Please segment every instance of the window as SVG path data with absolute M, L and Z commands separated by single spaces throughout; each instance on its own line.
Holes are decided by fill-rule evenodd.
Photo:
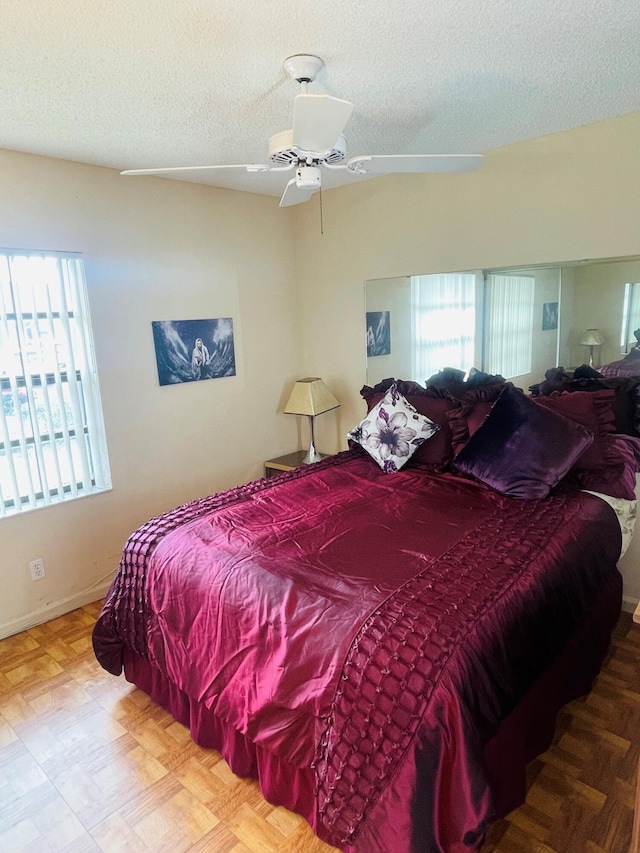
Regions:
M 535 276 L 497 273 L 489 274 L 483 279 L 479 273 L 468 272 L 410 276 L 411 310 L 411 377 L 418 382 L 424 381 L 447 366 L 467 371 L 474 365 L 489 373 L 500 374 L 508 379 L 529 374 L 532 368 Z
M 621 333 L 621 352 L 627 352 L 638 344 L 634 333 L 640 326 L 640 282 L 629 282 L 625 284 L 622 328 Z
M 423 275 L 411 277 L 413 330 L 412 345 L 413 362 L 412 373 L 416 381 L 423 381 L 448 366 L 467 371 L 474 363 L 476 314 L 475 295 L 475 273 L 450 273 L 446 274 Z
M 534 296 L 535 290 L 535 278 L 531 276 L 492 274 L 487 277 L 485 332 L 485 369 L 488 373 L 499 374 L 508 379 L 531 373 L 532 357 Z
M 0 411 L 0 517 L 109 489 L 111 484 L 82 261 L 76 256 L 52 254 L 0 251 L 0 389 L 2 400 Z

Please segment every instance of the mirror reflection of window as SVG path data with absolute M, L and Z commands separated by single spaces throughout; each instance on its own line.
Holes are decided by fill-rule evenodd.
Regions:
M 412 342 L 416 335 L 412 307 L 411 276 L 405 276 L 368 280 L 365 285 L 365 311 L 389 311 L 391 327 L 391 353 L 375 358 L 366 358 L 366 374 L 369 385 L 391 376 L 414 379 L 421 383 L 443 366 L 456 366 L 467 370 L 472 366 L 491 373 L 499 368 L 489 363 L 488 343 L 500 334 L 495 320 L 490 336 L 484 326 L 487 301 L 483 291 L 483 278 L 493 275 L 535 278 L 535 288 L 532 321 L 532 347 L 530 372 L 512 377 L 513 383 L 525 389 L 542 378 L 549 367 L 561 365 L 570 371 L 585 361 L 585 348 L 580 342 L 585 329 L 598 327 L 605 340 L 599 352 L 601 364 L 610 363 L 635 346 L 634 331 L 640 328 L 640 255 L 616 258 L 599 258 L 534 265 L 507 266 L 443 273 L 443 275 L 476 275 L 474 357 L 466 364 L 456 358 L 453 365 L 438 364 L 435 371 L 423 370 L 413 357 Z M 523 369 L 522 365 L 511 367 L 502 363 L 502 375 Z M 527 337 L 516 339 L 523 344 Z
M 533 328 L 534 312 L 535 280 L 534 276 L 490 274 L 487 278 L 486 291 L 485 340 L 485 369 L 488 373 L 501 375 L 509 379 L 531 373 L 532 365 Z
M 640 326 L 640 282 L 627 282 L 625 286 L 622 327 L 621 334 L 621 350 L 628 353 L 637 343 L 634 333 Z
M 413 359 L 412 374 L 418 381 L 426 379 L 446 367 L 452 367 L 468 371 L 474 364 L 476 317 L 476 276 L 472 273 L 448 273 L 433 275 L 411 276 L 412 319 L 412 355 Z

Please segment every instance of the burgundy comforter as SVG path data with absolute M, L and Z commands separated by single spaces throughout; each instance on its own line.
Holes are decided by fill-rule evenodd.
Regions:
M 484 750 L 502 722 L 562 650 L 598 601 L 606 598 L 615 619 L 621 592 L 616 566 L 621 536 L 613 510 L 600 499 L 567 487 L 541 502 L 505 498 L 468 480 L 411 467 L 390 477 L 355 450 L 299 471 L 197 501 L 149 522 L 131 536 L 94 633 L 94 649 L 104 669 L 119 675 L 125 647 L 162 674 L 194 702 L 278 760 L 315 776 L 315 813 L 306 815 L 321 838 L 347 851 L 465 851 L 477 849 L 496 808 Z

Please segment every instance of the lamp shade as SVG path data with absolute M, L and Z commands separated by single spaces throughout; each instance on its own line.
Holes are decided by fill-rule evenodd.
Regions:
M 598 329 L 587 329 L 584 333 L 580 342 L 583 346 L 598 346 L 604 344 L 604 337 Z
M 308 377 L 299 380 L 295 383 L 284 410 L 284 413 L 302 415 L 315 416 L 336 408 L 341 405 L 338 401 L 320 378 L 314 377 Z

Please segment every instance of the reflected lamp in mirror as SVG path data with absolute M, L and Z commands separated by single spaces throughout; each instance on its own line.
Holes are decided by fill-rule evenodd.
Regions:
M 314 417 L 341 406 L 321 378 L 309 377 L 299 380 L 295 383 L 284 410 L 286 414 L 305 415 L 309 417 L 310 439 L 309 449 L 303 463 L 308 464 L 319 461 L 323 457 L 316 451 L 314 433 Z
M 584 332 L 580 342 L 581 345 L 589 347 L 589 364 L 592 368 L 594 365 L 594 348 L 601 346 L 604 342 L 604 338 L 598 329 L 588 329 Z

